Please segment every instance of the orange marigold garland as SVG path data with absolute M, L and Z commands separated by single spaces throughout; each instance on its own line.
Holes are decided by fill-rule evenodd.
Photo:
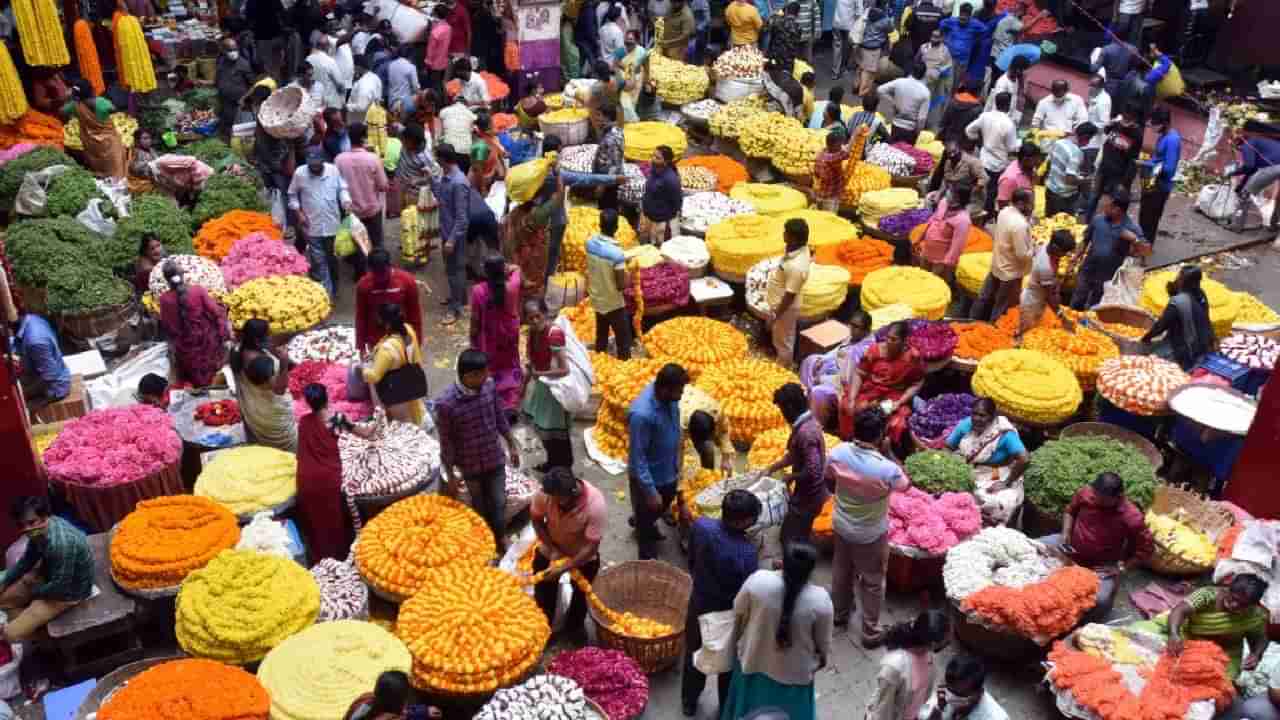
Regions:
M 151 720 L 267 720 L 270 709 L 270 700 L 267 692 L 255 676 L 237 667 L 206 659 L 179 659 L 152 667 L 133 678 L 105 701 L 97 713 L 98 720 L 137 720 L 144 718 Z
M 727 195 L 736 183 L 749 180 L 747 169 L 742 164 L 725 155 L 702 155 L 683 159 L 677 164 L 681 167 L 702 167 L 707 168 L 715 172 L 717 177 L 717 190 Z
M 951 326 L 958 336 L 958 342 L 954 353 L 956 357 L 972 360 L 979 360 L 994 351 L 1013 348 L 1012 337 L 1001 332 L 989 323 L 979 322 L 970 323 L 952 323 Z
M 1030 638 L 1053 638 L 1070 631 L 1085 613 L 1096 605 L 1096 596 L 1100 583 L 1096 573 L 1080 566 L 1068 566 L 1055 571 L 1042 581 L 1019 588 L 1008 587 L 994 584 L 971 594 L 963 602 L 963 607 L 991 624 L 1016 630 L 1020 635 Z
M 850 286 L 860 286 L 868 273 L 890 266 L 893 261 L 894 250 L 892 246 L 880 240 L 868 237 L 863 237 L 828 245 L 821 245 L 816 253 L 815 263 L 842 266 L 850 272 Z
M 1020 317 L 1020 310 L 1018 306 L 1013 306 L 1000 317 L 995 323 L 996 328 L 1010 337 L 1014 336 L 1019 329 Z M 1040 322 L 1034 327 L 1056 329 L 1062 327 L 1062 322 L 1056 313 L 1046 311 L 1042 313 Z
M 178 586 L 189 572 L 203 567 L 222 550 L 234 547 L 240 536 L 237 518 L 223 506 L 206 498 L 190 495 L 160 497 L 139 502 L 135 510 L 125 517 L 113 532 L 110 548 L 111 572 L 118 583 L 133 588 L 164 588 Z
M 356 565 L 362 576 L 376 589 L 395 596 L 408 597 L 423 587 L 429 570 L 455 566 L 481 566 L 495 557 L 496 549 L 493 534 L 483 520 L 469 507 L 455 500 L 439 495 L 416 495 L 395 503 L 371 520 L 361 531 L 354 550 Z
M 241 210 L 233 210 L 203 224 L 192 241 L 196 251 L 199 255 L 219 263 L 228 253 L 236 242 L 255 232 L 263 232 L 279 240 L 282 232 L 274 224 L 269 213 Z
M 89 23 L 83 19 L 75 21 L 73 31 L 76 55 L 82 77 L 89 81 L 95 93 L 100 95 L 106 90 L 98 54 Z

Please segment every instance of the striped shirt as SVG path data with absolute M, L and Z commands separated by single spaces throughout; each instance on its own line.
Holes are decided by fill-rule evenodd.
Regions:
M 1057 141 L 1051 146 L 1049 171 L 1046 180 L 1046 188 L 1056 195 L 1068 197 L 1076 195 L 1078 191 L 1078 186 L 1067 183 L 1067 177 L 1079 177 L 1084 156 L 1083 151 L 1072 139 L 1066 138 Z

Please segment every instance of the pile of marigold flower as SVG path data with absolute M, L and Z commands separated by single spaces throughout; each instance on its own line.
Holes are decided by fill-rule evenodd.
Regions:
M 96 716 L 101 720 L 137 720 L 144 717 L 153 720 L 267 720 L 271 709 L 271 702 L 266 690 L 255 676 L 242 669 L 212 660 L 185 658 L 162 663 L 140 673 L 109 695 L 99 708 Z
M 563 240 L 560 270 L 569 271 L 586 272 L 586 244 L 589 239 L 600 231 L 599 219 L 601 214 L 597 208 L 585 206 L 575 206 L 568 210 L 568 221 Z M 623 249 L 634 247 L 637 241 L 637 235 L 625 217 L 619 215 L 617 232 L 614 237 L 615 242 Z
M 593 590 L 590 583 L 580 571 L 576 569 L 571 572 L 572 581 L 583 592 L 590 606 L 601 616 L 614 632 L 632 638 L 660 638 L 672 635 L 676 630 L 672 626 L 653 619 L 644 617 L 628 611 L 618 612 L 607 606 Z
M 461 502 L 439 495 L 415 495 L 395 503 L 372 519 L 362 530 L 355 545 L 354 556 L 357 568 L 370 585 L 385 594 L 402 598 L 409 597 L 422 587 L 431 571 L 455 566 L 482 566 L 495 557 L 496 547 L 492 532 L 477 513 Z
M 195 483 L 194 494 L 218 503 L 237 515 L 246 516 L 281 505 L 293 499 L 297 491 L 297 459 L 295 454 L 264 446 L 246 445 L 221 451 L 202 470 Z
M 706 368 L 746 356 L 748 342 L 745 335 L 728 323 L 701 317 L 688 316 L 670 319 L 655 326 L 644 336 L 643 343 L 652 358 L 678 364 L 685 368 L 693 380 L 697 379 Z
M 747 455 L 746 464 L 747 470 L 757 470 L 766 468 L 778 460 L 785 454 L 791 428 L 785 425 L 759 433 L 752 443 Z M 824 432 L 824 442 L 828 451 L 834 449 L 840 442 L 839 438 Z
M 864 281 L 868 273 L 891 266 L 893 261 L 894 248 L 887 243 L 870 237 L 859 238 L 855 237 L 833 244 L 823 245 L 816 250 L 815 261 L 818 263 L 843 267 L 850 273 L 850 286 L 860 286 Z
M 682 168 L 689 167 L 704 167 L 715 173 L 717 180 L 717 190 L 722 193 L 728 194 L 737 183 L 748 180 L 749 176 L 745 167 L 740 163 L 725 155 L 701 155 L 680 160 L 678 166 Z
M 1231 329 L 1240 310 L 1240 295 L 1228 288 L 1220 282 L 1206 277 L 1201 281 L 1201 288 L 1209 303 L 1209 318 L 1217 337 L 1225 337 L 1231 334 Z M 1168 285 L 1176 276 L 1176 270 L 1167 270 L 1147 274 L 1144 279 L 1140 300 L 1141 306 L 1158 317 L 1169 303 Z
M 1074 374 L 1058 360 L 1038 351 L 1021 349 L 993 351 L 980 360 L 972 379 L 972 387 L 975 395 L 989 397 L 995 402 L 1000 412 L 1022 420 L 1043 424 L 1055 424 L 1070 418 L 1078 410 L 1083 398 L 1081 387 Z
M 954 353 L 956 357 L 971 360 L 979 360 L 994 351 L 1014 348 L 1012 337 L 1000 331 L 993 325 L 983 322 L 956 322 L 951 324 L 958 337 L 958 342 Z
M 412 656 L 411 682 L 416 688 L 455 696 L 484 694 L 517 681 L 537 664 L 550 635 L 550 629 L 545 616 L 515 578 L 506 572 L 479 564 L 458 563 L 424 570 L 420 578 L 420 590 L 400 606 L 394 633 L 402 640 Z
M 319 614 L 320 594 L 316 581 L 306 569 L 293 560 L 249 550 L 224 550 L 203 568 L 191 572 L 182 583 L 177 597 L 175 629 L 178 642 L 187 654 L 235 664 L 246 664 L 259 660 L 286 638 L 313 624 Z
M 665 361 L 654 359 L 632 359 L 608 367 L 603 374 L 597 369 L 597 389 L 601 394 L 602 400 L 592 432 L 595 443 L 609 457 L 624 459 L 628 456 L 629 440 L 626 417 L 631 403 L 649 383 L 654 380 Z
M 1093 390 L 1100 366 L 1106 360 L 1120 356 L 1119 349 L 1111 339 L 1102 333 L 1078 326 L 1074 333 L 1061 329 L 1037 328 L 1027 331 L 1022 340 L 1022 348 L 1040 351 L 1061 362 L 1074 372 L 1084 391 Z
M 236 517 L 223 506 L 205 498 L 191 495 L 162 496 L 139 502 L 134 510 L 122 520 L 112 533 L 109 553 L 113 578 L 124 587 L 134 589 L 152 589 L 176 587 L 193 571 L 206 566 L 219 552 L 233 547 L 239 539 L 240 532 Z
M 722 412 L 731 422 L 731 437 L 734 442 L 749 444 L 759 435 L 770 429 L 785 426 L 785 420 L 772 399 L 774 391 L 786 383 L 799 381 L 794 373 L 768 361 L 744 358 L 705 369 L 696 384 L 721 404 Z
M 903 303 L 911 306 L 918 317 L 934 320 L 941 319 L 951 300 L 951 292 L 945 281 L 932 273 L 918 268 L 905 266 L 892 266 L 869 273 L 862 282 L 861 299 L 863 309 L 870 311 L 890 304 Z
M 1021 320 L 1019 306 L 1013 306 L 1006 311 L 995 323 L 996 328 L 1011 338 L 1018 333 Z M 1054 329 L 1062 328 L 1061 319 L 1053 312 L 1044 311 L 1036 327 Z
M 281 233 L 268 213 L 242 210 L 233 210 L 203 224 L 193 239 L 193 244 L 198 255 L 219 263 L 227 256 L 238 241 L 254 233 L 262 233 L 275 240 L 281 240 Z
M 1099 582 L 1096 572 L 1080 566 L 1067 566 L 1054 571 L 1044 580 L 1016 588 L 994 584 L 973 593 L 964 599 L 962 607 L 988 623 L 1015 631 L 1021 636 L 1043 641 L 1060 636 L 1074 628 L 1084 614 L 1095 606 Z

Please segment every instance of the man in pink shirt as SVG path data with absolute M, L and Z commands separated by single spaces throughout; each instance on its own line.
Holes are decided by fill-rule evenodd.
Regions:
M 453 31 L 449 46 L 449 54 L 452 60 L 467 56 L 471 51 L 471 24 L 470 9 L 468 0 L 454 0 L 451 11 L 448 16 L 448 21 Z
M 1034 182 L 1035 172 L 1042 159 L 1042 152 L 1038 146 L 1030 142 L 1024 142 L 1018 152 L 1016 162 L 1011 163 L 1001 175 L 998 182 L 997 195 L 997 210 L 1002 209 L 1010 204 L 1014 191 L 1023 188 L 1034 191 Z
M 366 148 L 367 128 L 363 123 L 354 123 L 347 130 L 352 150 L 339 154 L 335 160 L 340 175 L 347 183 L 351 199 L 351 212 L 360 219 L 368 231 L 371 246 L 379 249 L 383 244 L 383 221 L 388 181 L 381 158 Z M 357 281 L 363 273 L 364 259 L 362 252 L 356 255 Z
M 433 19 L 429 33 L 425 62 L 428 72 L 428 79 L 427 86 L 436 90 L 439 97 L 444 97 L 444 78 L 449 60 L 449 50 L 454 34 L 451 26 L 446 19 L 448 11 L 443 4 L 438 4 L 433 11 Z
M 946 198 L 940 201 L 933 215 L 927 223 L 920 251 L 922 266 L 950 284 L 954 277 L 956 266 L 967 240 L 971 224 L 968 208 L 972 193 L 971 187 L 963 183 L 950 186 Z
M 560 574 L 576 569 L 592 582 L 600 568 L 599 547 L 607 523 L 607 506 L 603 494 L 591 484 L 574 476 L 570 468 L 558 466 L 550 469 L 542 479 L 542 489 L 534 495 L 530 508 L 531 523 L 540 541 L 531 567 L 535 573 L 547 569 L 554 563 L 564 563 L 548 574 L 534 589 L 535 599 L 551 623 L 554 618 Z M 585 638 L 586 597 L 575 586 L 562 629 L 576 638 Z

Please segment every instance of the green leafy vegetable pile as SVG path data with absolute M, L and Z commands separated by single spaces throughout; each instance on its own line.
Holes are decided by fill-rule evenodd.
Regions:
M 1060 516 L 1078 489 L 1091 482 L 1102 472 L 1115 472 L 1122 478 L 1126 497 L 1143 509 L 1149 506 L 1154 495 L 1155 470 L 1147 458 L 1133 446 L 1109 438 L 1085 436 L 1048 442 L 1030 455 L 1030 464 L 1024 475 L 1026 496 L 1040 512 L 1053 517 Z
M 48 215 L 53 217 L 64 216 L 75 216 L 86 208 L 91 199 L 106 197 L 98 189 L 93 175 L 81 167 L 74 167 L 53 179 L 47 189 L 47 201 L 46 210 Z
M 85 265 L 102 267 L 102 252 L 105 241 L 102 237 L 90 231 L 82 224 L 70 217 L 21 220 L 10 226 L 6 234 L 6 252 L 12 264 L 16 280 L 20 283 L 35 287 L 45 287 L 66 268 Z
M 186 92 L 181 95 L 180 99 L 187 107 L 190 111 L 201 110 L 216 112 L 220 105 L 217 90 L 213 88 L 197 88 Z
M 144 234 L 154 234 L 162 243 L 168 254 L 193 254 L 191 223 L 190 215 L 176 205 L 173 199 L 154 193 L 134 197 L 131 203 L 129 216 L 118 223 L 115 235 L 109 242 L 106 260 L 107 266 L 119 272 L 126 272 L 136 258 L 141 239 Z
M 27 173 L 44 169 L 51 166 L 60 164 L 76 167 L 77 163 L 64 153 L 54 148 L 42 147 L 27 153 L 4 164 L 0 169 L 0 207 L 11 209 L 24 177 Z
M 959 456 L 953 453 L 939 450 L 929 450 L 913 453 L 903 464 L 913 486 L 927 493 L 935 495 L 946 492 L 972 492 L 975 488 L 972 468 Z
M 232 175 L 215 175 L 207 180 L 198 198 L 193 214 L 194 225 L 197 229 L 210 219 L 216 218 L 231 210 L 240 210 L 265 212 L 269 209 L 262 201 L 255 186 L 250 182 Z
M 212 168 L 215 172 L 221 170 L 221 166 L 226 162 L 240 160 L 240 156 L 227 144 L 218 138 L 208 138 L 179 148 L 177 154 L 192 156 Z
M 51 278 L 48 288 L 48 309 L 55 313 L 83 313 L 99 309 L 118 306 L 129 302 L 132 297 L 132 288 L 128 283 L 99 266 L 80 264 L 64 268 Z

